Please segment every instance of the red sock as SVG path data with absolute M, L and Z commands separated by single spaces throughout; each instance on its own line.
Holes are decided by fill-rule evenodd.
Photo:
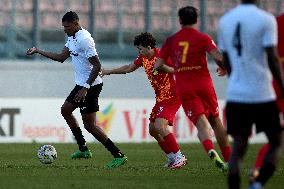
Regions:
M 168 144 L 170 151 L 170 152 L 177 153 L 179 151 L 179 147 L 176 140 L 175 135 L 174 137 L 173 133 L 172 133 L 168 134 L 168 135 L 164 137 L 165 142 Z
M 269 144 L 266 144 L 262 146 L 258 153 L 255 164 L 255 168 L 259 168 L 258 169 L 262 166 L 264 158 L 269 149 Z
M 170 147 L 167 143 L 168 142 L 164 141 L 162 142 L 158 142 L 159 145 L 163 151 L 167 154 L 169 154 L 171 152 Z
M 220 147 L 222 155 L 226 163 L 227 162 L 228 162 L 231 155 L 231 147 L 229 144 L 228 146 L 222 147 Z
M 214 145 L 211 139 L 207 139 L 203 141 L 202 142 L 203 147 L 207 153 L 211 150 L 214 149 Z

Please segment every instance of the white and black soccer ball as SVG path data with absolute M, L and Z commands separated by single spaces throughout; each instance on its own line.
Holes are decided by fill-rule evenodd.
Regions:
M 51 145 L 44 145 L 40 147 L 37 153 L 38 159 L 39 159 L 41 163 L 46 164 L 51 164 L 57 157 L 57 153 L 55 147 Z

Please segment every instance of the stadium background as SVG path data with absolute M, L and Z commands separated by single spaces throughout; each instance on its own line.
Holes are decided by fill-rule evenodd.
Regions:
M 0 96 L 0 141 L 6 142 L 15 141 L 44 141 L 63 142 L 56 137 L 62 127 L 68 128 L 60 114 L 60 106 L 74 85 L 73 80 L 73 70 L 69 59 L 63 64 L 59 64 L 39 56 L 27 57 L 25 53 L 27 48 L 34 46 L 51 51 L 61 51 L 66 39 L 61 24 L 61 19 L 65 12 L 71 10 L 76 11 L 80 18 L 81 25 L 93 34 L 103 67 L 108 68 L 131 63 L 137 54 L 132 42 L 134 36 L 144 31 L 152 32 L 157 39 L 159 48 L 165 37 L 180 29 L 177 16 L 177 11 L 181 6 L 192 5 L 200 9 L 200 20 L 197 26 L 201 31 L 208 33 L 215 39 L 218 20 L 222 14 L 239 3 L 239 0 L 175 0 L 55 0 L 0 0 L 1 5 L 0 12 L 0 82 L 1 89 Z M 154 99 L 154 94 L 142 68 L 135 73 L 124 75 L 116 75 L 104 77 L 104 86 L 101 96 L 101 110 L 105 111 L 111 106 L 115 112 L 115 116 L 122 114 L 118 118 L 114 118 L 107 129 L 110 135 L 117 132 L 114 125 L 120 125 L 126 129 L 124 134 L 128 134 L 128 142 L 151 141 L 149 136 L 140 140 L 131 138 L 129 134 L 143 136 L 146 130 L 141 129 L 140 125 L 145 125 L 145 119 L 151 110 Z M 209 67 L 211 72 L 219 101 L 223 109 L 227 79 L 216 77 L 215 70 L 216 66 L 210 62 Z M 284 0 L 260 0 L 260 6 L 276 16 L 284 9 Z M 176 127 L 177 134 L 192 129 L 185 126 Z M 195 137 L 193 141 L 197 141 L 195 130 L 188 137 Z M 110 120 L 112 119 L 103 116 L 97 121 Z M 12 110 L 18 109 L 19 114 L 7 113 Z M 130 121 L 126 119 L 125 112 L 129 112 Z M 29 129 L 36 128 L 27 134 L 27 124 Z M 264 142 L 264 138 L 259 138 L 257 142 Z M 49 137 L 42 137 L 49 132 Z M 180 116 L 185 119 L 181 111 Z M 48 130 L 49 126 L 55 130 Z M 123 134 L 118 138 L 124 138 Z M 71 137 L 71 133 L 66 134 Z

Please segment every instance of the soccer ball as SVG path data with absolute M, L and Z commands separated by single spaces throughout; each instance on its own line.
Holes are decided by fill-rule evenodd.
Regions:
M 54 147 L 51 145 L 44 145 L 40 147 L 37 153 L 38 159 L 39 159 L 41 163 L 46 164 L 51 164 L 57 157 L 57 153 L 55 147 Z

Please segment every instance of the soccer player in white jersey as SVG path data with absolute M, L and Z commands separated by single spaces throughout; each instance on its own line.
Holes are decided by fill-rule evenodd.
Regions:
M 85 129 L 90 133 L 110 151 L 114 158 L 111 162 L 107 164 L 107 168 L 114 168 L 123 164 L 127 161 L 127 157 L 121 152 L 107 136 L 100 127 L 96 125 L 96 112 L 99 111 L 98 98 L 103 85 L 102 78 L 98 75 L 101 69 L 100 61 L 95 47 L 95 43 L 89 32 L 81 27 L 79 23 L 79 16 L 74 12 L 70 11 L 65 14 L 62 19 L 62 25 L 68 37 L 66 44 L 61 53 L 57 53 L 47 52 L 34 47 L 27 50 L 27 55 L 32 55 L 36 53 L 56 61 L 63 63 L 67 58 L 71 56 L 73 65 L 75 72 L 75 83 L 76 85 L 67 98 L 61 108 L 61 113 L 71 130 L 80 149 L 71 155 L 71 159 L 86 158 L 91 158 L 93 153 L 87 148 L 86 142 L 79 126 L 75 118 L 72 113 L 75 109 L 79 107 Z
M 270 144 L 270 148 L 261 167 L 259 176 L 255 180 L 248 188 L 255 189 L 262 188 L 267 181 L 273 174 L 275 170 L 277 161 L 279 160 L 279 153 L 281 144 L 282 130 L 280 123 L 279 114 L 275 100 L 275 93 L 272 86 L 272 75 L 279 85 L 282 92 L 284 92 L 284 84 L 283 75 L 276 48 L 277 44 L 277 39 L 276 20 L 272 15 L 260 9 L 256 5 L 256 0 L 242 0 L 242 4 L 229 11 L 220 19 L 218 35 L 219 48 L 222 50 L 229 77 L 227 92 L 226 114 L 227 118 L 227 131 L 233 138 L 233 151 L 229 163 L 228 184 L 230 189 L 236 189 L 240 188 L 240 165 L 246 152 L 248 144 L 248 138 L 250 134 L 252 125 L 255 124 L 257 133 L 263 131 L 266 135 Z

